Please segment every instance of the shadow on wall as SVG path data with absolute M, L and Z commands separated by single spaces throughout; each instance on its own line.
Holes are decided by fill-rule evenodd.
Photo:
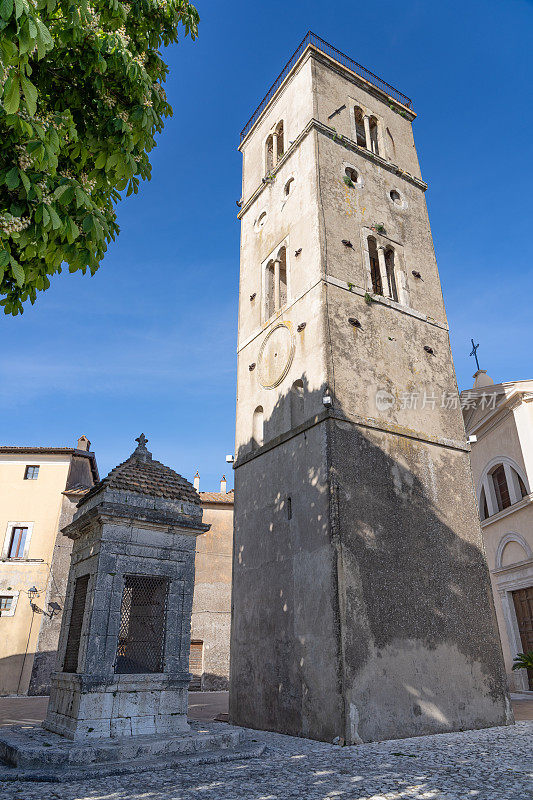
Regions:
M 227 676 L 217 674 L 209 672 L 205 672 L 202 674 L 201 687 L 201 691 L 227 691 L 229 687 L 229 681 Z M 195 690 L 192 685 L 189 690 Z
M 330 741 L 339 734 L 351 741 L 368 741 L 503 724 L 509 720 L 506 710 L 506 685 L 487 568 L 473 495 L 468 453 L 351 424 L 327 385 L 310 391 L 305 374 L 296 387 L 280 397 L 269 418 L 263 420 L 263 445 L 259 445 L 250 420 L 250 440 L 239 450 L 235 478 L 235 526 L 230 718 L 239 724 Z M 332 396 L 332 410 L 324 409 L 323 396 Z
M 6 657 L 0 659 L 0 696 L 21 694 L 21 690 L 25 690 L 30 679 L 29 695 L 48 695 L 50 686 L 50 676 L 55 667 L 56 651 L 32 652 L 28 651 L 26 654 L 20 653 Z

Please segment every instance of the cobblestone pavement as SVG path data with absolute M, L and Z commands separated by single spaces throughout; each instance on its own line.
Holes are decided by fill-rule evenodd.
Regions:
M 306 800 L 527 800 L 533 796 L 533 722 L 520 722 L 514 726 L 401 740 L 343 748 L 333 745 L 274 734 L 253 732 L 253 739 L 268 745 L 261 758 L 208 765 L 199 765 L 112 778 L 88 780 L 69 784 L 19 783 L 5 784 L 0 790 L 0 800 L 287 800 L 294 798 Z

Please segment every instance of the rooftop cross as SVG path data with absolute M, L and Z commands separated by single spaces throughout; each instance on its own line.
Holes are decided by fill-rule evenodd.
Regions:
M 141 434 L 135 441 L 139 443 L 139 448 L 140 448 L 144 449 L 148 440 L 142 432 Z
M 479 347 L 479 343 L 477 344 L 474 343 L 474 339 L 473 338 L 471 339 L 472 345 L 472 350 L 470 354 L 469 355 L 474 357 L 476 361 L 477 369 L 478 371 L 480 368 L 479 363 L 477 355 L 477 350 Z

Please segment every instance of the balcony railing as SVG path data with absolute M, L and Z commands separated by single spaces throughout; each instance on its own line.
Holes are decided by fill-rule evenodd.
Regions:
M 242 130 L 240 137 L 242 141 L 250 130 L 281 84 L 309 45 L 313 46 L 387 94 L 408 108 L 413 104 L 411 99 L 367 69 L 316 35 L 309 31 L 304 38 L 264 97 Z

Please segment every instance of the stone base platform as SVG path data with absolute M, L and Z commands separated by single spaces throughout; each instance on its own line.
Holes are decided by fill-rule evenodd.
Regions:
M 240 728 L 221 723 L 190 722 L 191 731 L 178 736 L 158 735 L 148 735 L 114 739 L 90 740 L 84 742 L 72 741 L 40 727 L 7 727 L 0 730 L 0 780 L 17 780 L 59 782 L 132 773 L 171 767 L 179 768 L 180 763 L 190 763 L 207 764 L 262 756 L 265 746 L 252 739 L 250 733 Z

